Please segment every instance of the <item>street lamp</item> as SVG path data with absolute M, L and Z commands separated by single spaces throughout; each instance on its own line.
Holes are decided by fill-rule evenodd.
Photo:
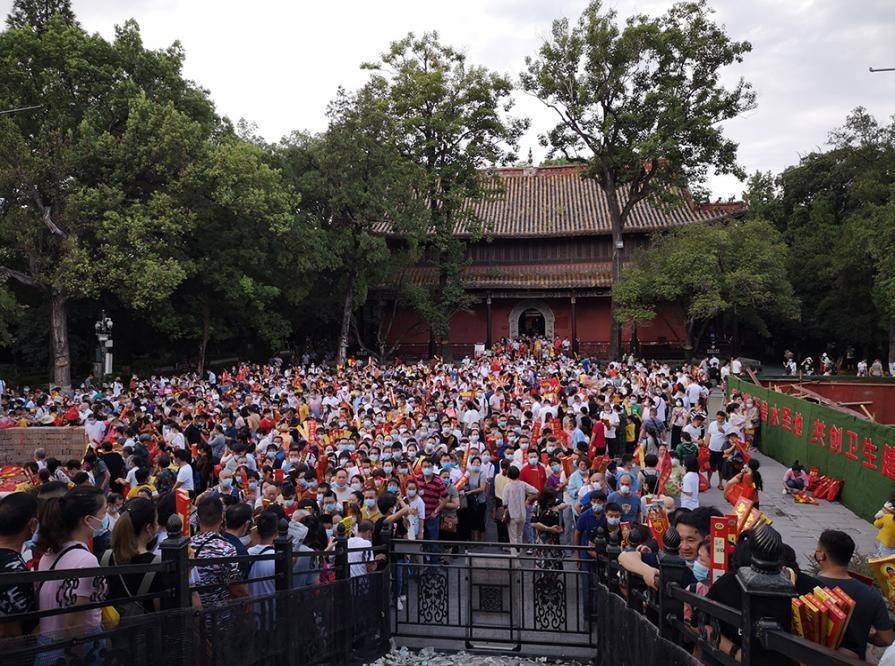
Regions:
M 95 323 L 95 329 L 98 341 L 97 355 L 94 370 L 94 372 L 98 379 L 112 373 L 112 365 L 113 357 L 112 352 L 113 344 L 112 335 L 113 321 L 106 314 L 104 310 L 102 310 L 99 318 Z

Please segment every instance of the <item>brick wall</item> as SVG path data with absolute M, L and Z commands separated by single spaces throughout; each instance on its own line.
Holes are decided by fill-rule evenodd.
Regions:
M 48 457 L 54 457 L 64 462 L 72 458 L 80 459 L 83 455 L 85 450 L 85 435 L 82 427 L 35 427 L 31 428 L 16 428 L 0 429 L 0 465 L 21 464 L 32 459 L 34 450 L 41 447 L 45 449 Z

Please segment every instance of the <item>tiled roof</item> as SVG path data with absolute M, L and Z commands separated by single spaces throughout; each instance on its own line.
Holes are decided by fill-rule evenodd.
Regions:
M 470 289 L 579 289 L 610 286 L 611 281 L 611 267 L 609 263 L 588 263 L 539 264 L 488 265 L 470 265 L 464 267 L 461 279 L 464 287 Z M 437 270 L 433 267 L 418 266 L 410 269 L 405 277 L 412 284 L 417 286 L 430 285 L 437 283 Z
M 472 203 L 476 216 L 484 224 L 484 236 L 498 238 L 590 236 L 611 233 L 608 204 L 603 191 L 595 180 L 581 178 L 582 167 L 578 165 L 567 166 L 502 168 L 493 170 L 502 179 L 504 190 L 500 195 Z M 653 205 L 647 200 L 640 201 L 632 208 L 624 231 L 649 231 L 724 217 L 744 208 L 744 204 L 737 202 L 721 204 L 697 204 L 685 193 L 685 202 L 675 208 L 663 208 Z M 620 205 L 624 207 L 628 192 L 623 188 L 620 192 Z M 461 237 L 470 235 L 459 224 L 454 233 Z M 387 224 L 382 224 L 378 231 L 388 234 Z

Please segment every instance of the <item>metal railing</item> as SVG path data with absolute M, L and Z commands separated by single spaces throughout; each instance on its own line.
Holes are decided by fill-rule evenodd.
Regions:
M 636 631 L 632 625 L 648 623 L 655 627 L 664 654 L 654 656 L 654 663 L 685 663 L 676 658 L 671 662 L 662 661 L 682 645 L 688 645 L 694 654 L 710 657 L 715 662 L 730 666 L 798 663 L 822 666 L 856 666 L 865 662 L 841 652 L 835 651 L 791 633 L 791 599 L 797 593 L 779 564 L 782 541 L 778 533 L 769 526 L 764 526 L 752 532 L 752 565 L 738 570 L 734 575 L 742 600 L 742 609 L 733 608 L 681 587 L 687 576 L 687 564 L 678 554 L 679 538 L 675 528 L 670 528 L 664 537 L 665 549 L 658 556 L 659 569 L 658 590 L 651 589 L 640 576 L 623 568 L 617 561 L 621 551 L 617 535 L 595 539 L 596 575 L 597 598 L 616 597 L 624 600 L 625 608 L 635 613 L 627 615 L 629 628 L 621 633 L 605 627 L 597 633 L 604 638 L 598 645 L 598 655 L 624 649 L 628 633 Z M 598 619 L 603 609 L 597 609 Z
M 120 608 L 148 602 L 146 612 L 123 612 L 117 624 L 83 625 L 55 632 L 44 631 L 0 640 L 0 664 L 127 664 L 153 666 L 157 664 L 219 666 L 277 663 L 285 665 L 344 664 L 375 660 L 387 652 L 390 622 L 390 579 L 388 570 L 352 572 L 351 554 L 360 551 L 385 554 L 385 548 L 351 549 L 343 532 L 337 536 L 333 548 L 325 552 L 295 551 L 284 520 L 273 544 L 273 552 L 250 556 L 191 558 L 189 538 L 181 535 L 181 519 L 176 515 L 169 521 L 167 538 L 160 544 L 162 562 L 151 564 L 0 574 L 0 590 L 6 586 L 37 585 L 47 581 L 62 581 L 62 589 L 73 589 L 79 579 L 93 579 L 95 591 L 106 589 L 108 579 L 118 575 L 155 573 L 163 582 L 152 593 L 118 598 L 100 598 L 92 602 L 0 617 L 0 623 L 27 623 L 109 607 Z M 223 598 L 210 605 L 194 606 L 194 593 L 228 589 L 228 584 L 191 583 L 190 569 L 261 562 L 274 561 L 274 575 L 232 580 L 231 584 L 273 583 L 273 592 L 251 596 Z

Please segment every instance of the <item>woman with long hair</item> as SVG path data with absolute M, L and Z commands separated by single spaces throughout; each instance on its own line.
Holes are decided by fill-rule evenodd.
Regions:
M 40 510 L 37 549 L 44 552 L 38 564 L 38 571 L 90 569 L 100 566 L 97 559 L 90 549 L 93 536 L 103 530 L 103 520 L 106 514 L 106 498 L 99 488 L 87 485 L 75 487 L 62 496 L 46 499 Z M 64 580 L 45 581 L 38 587 L 38 606 L 40 610 L 74 609 L 79 606 L 102 601 L 106 598 L 107 584 L 103 576 L 79 578 L 74 572 L 72 577 Z M 101 630 L 101 608 L 68 612 L 40 618 L 40 641 L 51 642 L 60 632 L 84 634 L 92 634 Z M 61 650 L 40 655 L 36 664 L 52 663 L 61 656 Z
M 148 564 L 160 561 L 161 557 L 154 551 L 159 536 L 158 513 L 154 502 L 145 498 L 135 498 L 124 504 L 111 536 L 111 548 L 104 553 L 101 560 L 103 566 L 138 564 Z M 132 614 L 128 611 L 122 612 L 127 606 L 130 598 L 164 590 L 162 577 L 153 572 L 143 574 L 137 573 L 112 576 L 109 580 L 109 595 L 122 615 Z M 160 609 L 160 602 L 158 598 L 133 602 L 140 605 L 130 610 L 138 614 L 141 608 L 145 613 Z

